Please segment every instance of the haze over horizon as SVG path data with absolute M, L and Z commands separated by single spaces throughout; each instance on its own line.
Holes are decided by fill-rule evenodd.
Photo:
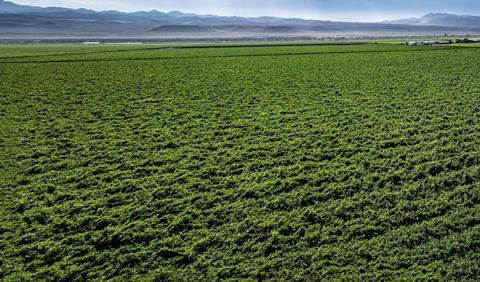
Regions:
M 422 16 L 430 12 L 475 15 L 480 15 L 480 0 L 405 0 L 400 2 L 396 0 L 323 0 L 318 1 L 312 0 L 266 0 L 261 2 L 253 0 L 165 0 L 161 1 L 149 0 L 141 0 L 133 2 L 129 0 L 107 0 L 103 1 L 89 0 L 12 0 L 13 3 L 45 7 L 52 6 L 72 8 L 84 8 L 96 10 L 115 10 L 127 12 L 138 11 L 157 10 L 165 12 L 175 10 L 189 13 L 204 14 L 211 14 L 225 16 L 237 16 L 252 17 L 267 16 L 324 20 L 370 22 L 374 22 Z

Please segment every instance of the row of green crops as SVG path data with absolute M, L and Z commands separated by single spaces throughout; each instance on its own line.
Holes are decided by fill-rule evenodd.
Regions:
M 249 280 L 474 280 L 480 278 L 480 50 L 476 48 L 443 48 L 370 45 L 168 50 L 140 50 L 0 59 L 0 186 L 0 280 L 110 280 L 207 281 L 244 279 Z
M 455 49 L 453 46 L 439 46 L 418 48 L 413 46 L 364 44 L 358 45 L 333 45 L 324 46 L 279 46 L 275 47 L 271 46 L 251 46 L 237 47 L 206 45 L 199 48 L 192 48 L 193 46 L 183 46 L 172 47 L 160 45 L 149 45 L 127 49 L 121 47 L 101 46 L 94 48 L 90 46 L 82 52 L 80 49 L 69 50 L 70 53 L 58 50 L 54 53 L 46 53 L 23 56 L 13 56 L 0 58 L 0 63 L 41 63 L 62 62 L 66 63 L 79 62 L 110 61 L 126 61 L 152 59 L 161 60 L 202 58 L 207 59 L 211 58 L 242 57 L 279 56 L 304 55 L 338 54 L 359 53 L 405 52 L 440 51 L 444 50 Z

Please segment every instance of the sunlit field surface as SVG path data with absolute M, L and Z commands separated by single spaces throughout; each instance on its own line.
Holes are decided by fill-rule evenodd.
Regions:
M 364 280 L 477 280 L 480 276 L 480 46 L 415 47 L 374 44 L 354 46 L 272 46 L 180 49 L 163 45 L 133 46 L 0 46 L 0 280 L 13 281 L 155 280 L 159 281 L 274 280 L 302 281 L 335 280 L 349 281 Z

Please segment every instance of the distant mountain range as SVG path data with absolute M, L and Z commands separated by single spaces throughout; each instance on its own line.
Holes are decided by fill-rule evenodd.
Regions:
M 20 5 L 11 2 L 0 0 L 0 39 L 71 38 L 181 38 L 189 39 L 202 38 L 249 38 L 292 37 L 357 37 L 430 35 L 447 33 L 460 35 L 476 33 L 480 34 L 480 17 L 472 16 L 462 16 L 447 14 L 429 14 L 421 18 L 416 18 L 376 23 L 358 23 L 265 17 L 252 18 L 189 14 L 176 11 L 166 13 L 154 10 L 128 13 L 113 11 L 96 11 L 85 9 L 72 9 L 57 7 L 48 8 Z
M 431 13 L 419 18 L 412 18 L 392 21 L 388 21 L 385 23 L 400 24 L 412 25 L 419 26 L 436 26 L 459 27 L 467 27 L 476 28 L 480 27 L 480 17 L 478 16 L 455 15 L 451 14 L 439 13 Z

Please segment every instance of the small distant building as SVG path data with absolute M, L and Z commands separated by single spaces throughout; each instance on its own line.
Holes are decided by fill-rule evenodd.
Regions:
M 435 41 L 435 44 L 450 44 L 453 42 L 450 40 L 439 40 Z
M 90 42 L 83 42 L 84 45 L 98 45 L 102 43 L 98 42 L 92 42 L 88 41 Z

